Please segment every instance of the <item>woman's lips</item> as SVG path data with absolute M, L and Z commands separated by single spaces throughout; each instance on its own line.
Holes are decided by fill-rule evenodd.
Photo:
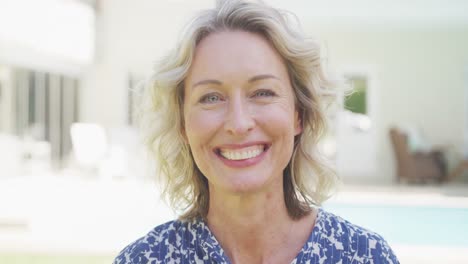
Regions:
M 257 144 L 259 145 L 254 145 L 242 148 L 220 148 L 219 150 L 219 154 L 223 157 L 229 160 L 243 160 L 253 158 L 259 156 L 266 148 L 266 146 L 262 144 Z
M 263 159 L 271 146 L 271 143 L 261 142 L 253 142 L 251 143 L 243 144 L 225 145 L 215 148 L 214 152 L 220 159 L 224 164 L 230 167 L 237 168 L 249 167 L 258 163 Z

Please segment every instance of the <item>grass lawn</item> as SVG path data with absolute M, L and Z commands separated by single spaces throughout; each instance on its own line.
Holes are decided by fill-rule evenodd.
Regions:
M 5 264 L 69 264 L 111 264 L 113 260 L 113 256 L 92 256 L 70 255 L 49 255 L 31 254 L 9 253 L 0 253 L 0 263 Z

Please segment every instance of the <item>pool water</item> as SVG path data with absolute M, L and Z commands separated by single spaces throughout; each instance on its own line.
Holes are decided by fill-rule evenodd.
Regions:
M 390 244 L 400 244 L 424 246 L 468 247 L 468 208 L 450 208 L 428 207 L 373 205 L 355 205 L 331 203 L 327 203 L 323 207 L 328 211 L 338 215 L 351 222 L 381 234 Z

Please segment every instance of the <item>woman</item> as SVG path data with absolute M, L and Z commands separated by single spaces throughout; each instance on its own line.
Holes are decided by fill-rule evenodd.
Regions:
M 316 150 L 317 142 L 325 127 L 323 105 L 330 94 L 330 84 L 323 72 L 319 48 L 315 42 L 306 39 L 288 23 L 287 16 L 265 4 L 237 1 L 219 1 L 214 9 L 202 12 L 190 23 L 178 47 L 162 62 L 147 89 L 147 104 L 143 121 L 149 133 L 148 144 L 155 155 L 166 184 L 165 193 L 173 206 L 183 212 L 180 218 L 157 227 L 122 251 L 114 263 L 399 263 L 392 251 L 382 237 L 318 208 L 336 182 L 335 176 L 321 160 Z

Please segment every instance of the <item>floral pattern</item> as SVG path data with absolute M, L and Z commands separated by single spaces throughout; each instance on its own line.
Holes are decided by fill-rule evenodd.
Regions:
M 156 227 L 143 237 L 134 242 L 121 251 L 114 261 L 114 264 L 132 264 L 149 263 L 153 264 L 166 263 L 177 263 L 181 264 L 190 263 L 230 263 L 222 248 L 203 220 L 196 219 L 191 221 L 185 221 L 175 220 Z M 373 264 L 400 263 L 387 243 L 380 235 L 353 224 L 323 209 L 319 209 L 315 226 L 307 241 L 291 264 L 308 263 L 332 263 L 347 264 L 368 263 Z

